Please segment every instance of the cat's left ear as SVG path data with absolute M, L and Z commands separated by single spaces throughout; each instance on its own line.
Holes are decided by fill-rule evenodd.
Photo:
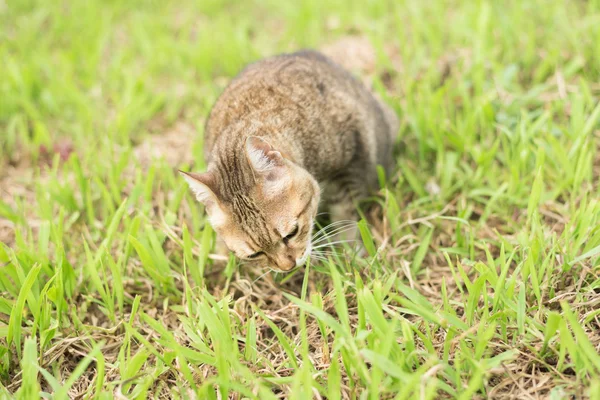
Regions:
M 204 204 L 211 223 L 214 227 L 222 224 L 225 219 L 225 214 L 219 202 L 217 193 L 218 193 L 217 187 L 214 179 L 214 175 L 210 172 L 200 173 L 185 172 L 180 170 L 179 173 L 183 176 L 194 193 L 198 201 Z

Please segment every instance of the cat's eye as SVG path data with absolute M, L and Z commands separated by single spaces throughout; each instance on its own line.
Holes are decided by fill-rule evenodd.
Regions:
M 255 259 L 263 255 L 264 255 L 264 253 L 263 251 L 259 251 L 259 252 L 254 253 L 248 256 L 247 255 L 247 259 Z
M 299 227 L 298 224 L 296 224 L 292 231 L 287 235 L 283 239 L 286 244 L 290 239 L 291 239 L 297 235 L 299 231 Z

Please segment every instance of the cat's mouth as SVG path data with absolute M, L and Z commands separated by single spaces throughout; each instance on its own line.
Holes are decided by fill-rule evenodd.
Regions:
M 267 266 L 271 271 L 280 273 L 283 272 L 288 272 L 292 270 L 297 267 L 299 267 L 305 264 L 307 260 L 311 253 L 312 248 L 312 244 L 310 243 L 309 243 L 303 254 L 301 258 L 296 258 L 295 263 L 296 264 L 292 266 L 287 268 L 283 268 L 279 267 L 275 268 L 271 266 Z
M 312 249 L 312 245 L 313 244 L 309 243 L 304 253 L 301 258 L 296 259 L 296 266 L 299 266 L 304 265 L 307 260 L 309 255 L 310 255 Z

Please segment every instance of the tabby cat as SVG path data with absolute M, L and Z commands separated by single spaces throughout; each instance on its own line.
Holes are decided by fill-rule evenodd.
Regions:
M 398 126 L 398 119 L 394 112 L 348 72 L 320 53 L 313 51 L 302 51 L 268 58 L 249 65 L 230 83 L 213 106 L 205 128 L 205 158 L 209 167 L 205 173 L 182 173 L 199 201 L 204 204 L 210 223 L 226 246 L 241 259 L 257 263 L 278 271 L 287 271 L 304 263 L 311 252 L 311 243 L 313 224 L 319 209 L 327 210 L 332 221 L 357 220 L 355 202 L 369 195 L 378 186 L 377 165 L 382 165 L 388 174 L 393 165 L 392 148 Z

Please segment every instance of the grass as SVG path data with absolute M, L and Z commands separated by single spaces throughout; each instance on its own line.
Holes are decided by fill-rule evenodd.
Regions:
M 0 398 L 292 398 L 365 399 L 600 398 L 600 1 L 369 1 L 238 2 L 223 0 L 165 2 L 43 1 L 0 1 L 0 380 Z M 345 42 L 340 53 L 360 59 L 355 72 L 366 78 L 402 117 L 396 169 L 374 201 L 382 206 L 359 227 L 369 257 L 338 256 L 283 276 L 214 261 L 211 250 L 214 236 L 176 168 L 202 170 L 202 126 L 210 107 L 230 77 L 247 62 L 279 52 L 326 46 L 350 34 L 361 37 Z

